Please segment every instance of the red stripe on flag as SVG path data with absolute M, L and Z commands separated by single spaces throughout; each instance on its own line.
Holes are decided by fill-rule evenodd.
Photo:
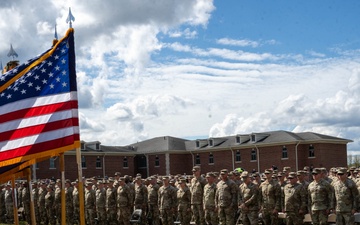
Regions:
M 41 152 L 59 148 L 73 144 L 74 142 L 79 140 L 80 138 L 79 134 L 76 134 L 65 137 L 63 137 L 49 141 L 31 145 L 29 146 L 25 146 L 17 148 L 13 150 L 2 152 L 0 152 L 0 159 L 4 161 L 10 159 L 26 155 L 36 154 Z
M 50 104 L 42 106 L 29 108 L 11 112 L 0 116 L 0 124 L 6 122 L 13 120 L 19 119 L 23 119 L 36 116 L 48 114 L 64 110 L 73 109 L 77 109 L 78 105 L 78 101 L 77 100 L 73 100 L 73 101 L 64 102 L 55 104 Z
M 79 126 L 78 119 L 79 118 L 69 118 L 69 119 L 52 122 L 47 123 L 29 127 L 18 129 L 1 133 L 0 134 L 0 142 L 8 140 L 12 140 L 25 137 L 34 135 L 62 128 L 75 126 Z

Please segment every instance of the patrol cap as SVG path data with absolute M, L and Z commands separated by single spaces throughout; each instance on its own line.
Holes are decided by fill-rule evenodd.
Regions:
M 175 184 L 175 179 L 172 179 L 168 182 L 171 184 Z
M 288 176 L 288 178 L 292 179 L 290 178 L 296 178 L 297 177 L 297 173 L 293 172 L 290 172 Z
M 233 172 L 234 171 L 231 171 L 227 174 L 230 176 L 234 175 Z
M 249 175 L 248 171 L 243 171 L 245 172 L 242 172 L 241 176 L 242 178 L 246 178 L 250 176 Z
M 163 176 L 162 179 L 163 180 L 169 179 L 169 176 Z
M 297 176 L 304 175 L 306 172 L 302 170 L 299 170 L 296 172 Z
M 62 181 L 59 179 L 56 180 L 57 183 Z
M 104 182 L 100 180 L 97 181 L 98 186 L 99 184 L 103 184 Z
M 291 170 L 291 167 L 284 167 L 283 170 L 283 172 L 286 172 Z
M 181 179 L 177 182 L 180 184 L 185 183 L 186 185 L 186 180 L 185 179 Z
M 141 176 L 136 176 L 135 180 L 141 180 L 142 179 Z
M 107 180 L 110 182 L 114 182 L 115 181 L 114 178 L 111 177 Z
M 273 170 L 271 169 L 267 169 L 263 172 L 266 174 L 270 174 L 273 173 Z
M 121 176 L 121 173 L 119 172 L 115 172 L 114 176 Z
M 314 168 L 312 172 L 312 174 L 320 174 L 321 173 L 321 169 L 319 168 Z
M 192 172 L 200 171 L 200 166 L 194 166 L 192 170 Z
M 337 174 L 339 175 L 342 175 L 347 173 L 347 168 L 340 168 L 337 170 Z
M 357 168 L 355 166 L 351 166 L 353 167 L 349 167 L 351 168 L 348 170 L 353 171 Z
M 216 177 L 214 173 L 210 172 L 209 171 L 206 175 L 206 177 L 214 177 L 215 178 Z
M 283 177 L 284 175 L 284 173 L 283 172 L 279 172 L 277 175 L 277 177 Z
M 228 172 L 228 170 L 226 169 L 222 169 L 220 172 L 220 174 L 227 174 Z
M 125 181 L 125 177 L 119 177 L 119 181 Z

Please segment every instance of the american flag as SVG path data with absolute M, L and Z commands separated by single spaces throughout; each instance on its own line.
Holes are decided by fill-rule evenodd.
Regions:
M 76 82 L 75 59 L 73 28 L 70 28 L 64 37 L 50 49 L 41 55 L 29 60 L 23 64 L 18 66 L 4 74 L 0 75 L 0 167 L 16 163 L 35 158 L 50 156 L 79 147 L 79 134 L 78 111 L 77 89 Z

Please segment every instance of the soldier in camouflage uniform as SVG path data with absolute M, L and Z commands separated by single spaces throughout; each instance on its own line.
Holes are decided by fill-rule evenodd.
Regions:
M 201 170 L 199 166 L 194 166 L 192 170 L 194 176 L 191 181 L 190 192 L 191 190 L 191 207 L 193 214 L 195 222 L 195 224 L 202 225 L 206 224 L 205 223 L 203 205 L 203 189 L 206 183 L 206 181 L 201 175 Z
M 302 186 L 302 184 L 298 183 L 297 182 L 297 177 L 295 172 L 290 172 L 287 178 L 289 183 L 284 187 L 283 192 L 284 197 L 283 201 L 284 208 L 284 212 L 286 212 L 286 224 L 289 225 L 299 225 L 303 224 L 304 214 L 305 214 L 307 205 L 306 204 L 306 191 Z
M 220 225 L 233 225 L 235 222 L 234 217 L 235 213 L 234 206 L 237 206 L 237 188 L 235 182 L 228 178 L 228 171 L 227 169 L 223 169 L 220 173 L 221 179 L 217 184 L 217 189 L 215 195 L 215 203 Z
M 131 213 L 132 201 L 132 197 L 130 192 L 130 188 L 126 185 L 124 177 L 120 177 L 119 180 L 119 186 L 117 190 L 117 205 L 118 209 L 117 218 L 119 224 L 129 225 L 130 223 Z M 145 212 L 142 213 L 145 214 Z
M 74 208 L 73 215 L 73 223 L 79 224 L 80 220 L 80 204 L 79 199 L 80 201 L 78 186 L 78 181 L 76 181 L 72 183 L 73 185 L 72 200 L 73 198 L 73 210 Z
M 39 223 L 43 222 L 44 224 L 47 219 L 47 214 L 45 206 L 45 197 L 47 193 L 47 189 L 46 186 L 47 186 L 45 182 L 41 182 L 40 185 L 39 192 L 39 196 L 38 205 L 40 218 Z
M 179 187 L 177 191 L 177 199 L 178 205 L 177 209 L 178 215 L 178 221 L 182 222 L 181 223 L 181 225 L 189 225 L 191 220 L 191 194 L 189 189 L 186 184 L 186 180 L 184 179 L 180 179 L 179 182 Z
M 14 204 L 12 194 L 11 182 L 9 181 L 6 185 L 6 189 L 4 195 L 5 200 L 6 214 L 6 219 L 7 223 L 12 223 L 13 221 L 14 216 L 13 209 L 14 211 L 13 206 Z
M 146 218 L 146 210 L 148 198 L 148 195 L 146 186 L 142 183 L 142 179 L 141 176 L 137 176 L 135 179 L 135 192 L 134 205 L 134 209 L 140 209 L 142 210 L 141 219 L 142 224 L 145 224 Z
M 53 187 L 50 183 L 47 187 L 47 192 L 45 196 L 45 203 L 46 215 L 45 224 L 55 225 L 56 223 L 55 213 L 54 202 L 54 194 Z
M 177 196 L 174 187 L 172 187 L 169 183 L 169 177 L 165 175 L 162 179 L 163 181 L 163 185 L 159 188 L 158 197 L 158 204 L 160 212 L 161 219 L 162 225 L 173 225 L 174 221 L 174 218 L 173 218 L 177 203 Z
M 6 209 L 5 202 L 5 193 L 4 186 L 2 183 L 0 186 L 0 222 L 5 222 Z
M 215 181 L 216 177 L 214 173 L 210 172 L 206 174 L 207 183 L 204 187 L 203 205 L 205 213 L 205 220 L 208 225 L 217 225 L 218 223 L 218 217 L 217 215 L 215 201 L 216 185 Z
M 22 201 L 22 205 L 24 209 L 24 211 L 25 221 L 30 224 L 31 222 L 30 202 L 30 194 L 29 190 L 28 185 L 25 181 L 23 184 L 22 192 L 20 193 Z
M 160 215 L 159 211 L 158 202 L 158 191 L 160 187 L 159 186 L 156 182 L 156 178 L 152 176 L 148 178 L 149 184 L 147 187 L 148 193 L 148 210 L 147 219 L 151 221 L 152 223 L 152 225 L 160 225 L 159 215 Z
M 108 189 L 107 187 L 106 194 L 106 209 L 108 224 L 113 225 L 113 224 L 117 224 L 116 213 L 117 215 L 116 200 L 117 202 L 116 192 L 117 190 L 113 187 L 114 179 L 110 178 L 109 177 Z
M 340 168 L 337 173 L 338 179 L 333 185 L 335 191 L 336 221 L 336 225 L 353 225 L 355 220 L 354 215 L 357 209 L 358 205 L 358 191 L 355 182 L 347 177 L 347 168 Z
M 274 180 L 272 178 L 273 171 L 270 169 L 266 169 L 264 173 L 265 173 L 266 179 L 259 187 L 261 209 L 262 215 L 262 219 L 265 225 L 277 225 L 278 223 L 278 213 L 281 209 L 281 188 L 279 184 Z
M 85 189 L 84 195 L 85 199 L 84 203 L 85 209 L 85 220 L 87 225 L 95 225 L 96 206 L 95 205 L 96 197 L 95 192 L 92 187 L 93 185 L 94 184 L 90 181 L 86 181 L 85 186 L 86 186 Z
M 311 216 L 313 225 L 327 225 L 328 215 L 333 207 L 333 200 L 331 187 L 329 183 L 321 178 L 322 174 L 320 168 L 314 168 L 312 172 L 313 177 L 313 181 L 309 184 L 308 189 L 308 202 L 310 209 Z
M 68 225 L 72 225 L 74 224 L 73 219 L 74 214 L 73 199 L 73 188 L 71 184 L 71 181 L 67 179 L 65 182 L 65 200 L 66 218 L 66 224 Z
M 55 215 L 59 224 L 61 224 L 61 180 L 59 179 L 57 179 L 56 182 L 54 194 L 54 203 Z
M 239 189 L 238 202 L 238 206 L 241 210 L 241 216 L 242 224 L 245 225 L 257 225 L 258 223 L 259 200 L 259 192 L 258 185 L 254 184 L 250 175 L 247 171 L 244 171 L 241 175 L 243 182 L 240 186 Z
M 102 181 L 98 181 L 97 186 L 98 186 L 96 192 L 96 210 L 97 214 L 98 222 L 99 225 L 105 225 L 106 223 L 106 205 L 105 207 L 106 199 L 106 190 L 104 189 L 104 185 Z

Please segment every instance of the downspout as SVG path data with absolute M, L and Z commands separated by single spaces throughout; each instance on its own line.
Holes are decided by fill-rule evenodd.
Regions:
M 105 178 L 106 172 L 105 174 L 106 169 L 105 168 L 105 159 L 106 153 L 104 153 L 103 158 L 103 178 Z
M 148 155 L 145 155 L 146 159 L 146 163 L 147 167 L 146 166 L 147 170 L 147 178 L 149 175 L 149 159 Z
M 232 155 L 232 168 L 233 166 L 232 170 L 235 170 L 235 164 L 234 159 L 234 155 L 232 147 L 230 147 L 230 148 Z
M 192 166 L 194 166 L 194 155 L 191 150 L 190 153 L 192 156 Z
M 300 140 L 296 145 L 295 147 L 295 151 L 296 163 L 296 171 L 298 171 L 298 145 L 300 144 Z
M 257 157 L 258 171 L 260 174 L 260 157 L 259 150 L 256 144 L 254 145 L 257 150 Z

